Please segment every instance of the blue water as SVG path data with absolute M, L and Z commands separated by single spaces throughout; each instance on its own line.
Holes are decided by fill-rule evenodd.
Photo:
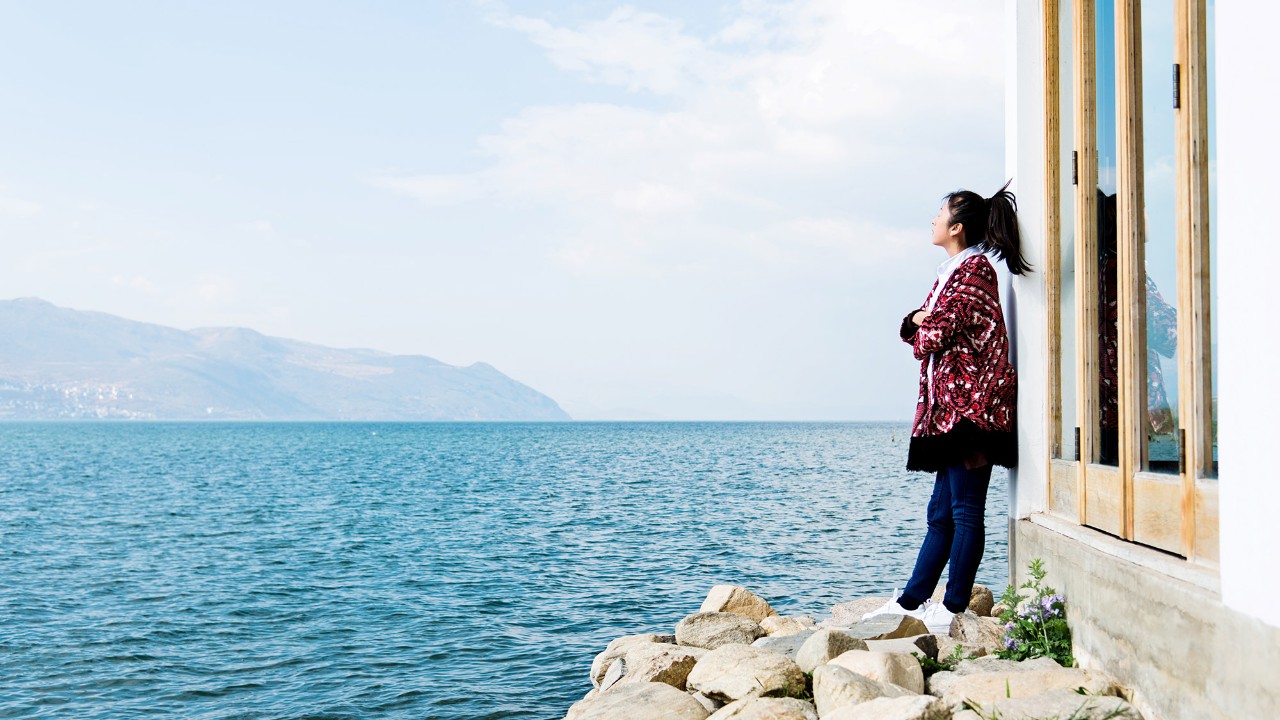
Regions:
M 831 605 L 862 595 L 884 594 L 905 580 L 924 531 L 923 512 L 932 479 L 903 471 L 907 426 L 854 424 L 7 424 L 0 432 L 0 718 L 557 718 L 590 687 L 587 673 L 593 655 L 618 634 L 671 630 L 719 582 L 751 587 L 785 614 L 826 615 Z M 990 491 L 987 553 L 978 580 L 999 589 L 1006 580 L 1006 483 L 1000 470 Z

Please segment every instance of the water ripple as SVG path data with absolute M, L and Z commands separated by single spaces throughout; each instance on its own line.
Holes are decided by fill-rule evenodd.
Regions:
M 590 660 L 613 636 L 667 630 L 698 606 L 710 585 L 728 582 L 751 586 L 784 613 L 824 613 L 835 603 L 902 585 L 918 546 L 931 479 L 901 472 L 907 434 L 905 426 L 854 424 L 16 424 L 0 425 L 0 618 L 0 718 L 104 718 L 174 716 L 204 720 L 386 718 L 555 718 L 587 690 Z M 996 473 L 988 516 L 988 549 L 979 581 L 1000 586 L 1006 575 L 1004 473 Z

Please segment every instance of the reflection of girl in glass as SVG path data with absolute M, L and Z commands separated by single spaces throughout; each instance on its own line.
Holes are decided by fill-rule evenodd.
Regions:
M 993 465 L 1016 465 L 1015 409 L 1016 385 L 993 261 L 1003 259 L 1011 273 L 1022 274 L 1031 269 L 1021 255 L 1015 198 L 1006 185 L 989 200 L 965 189 L 947 195 L 933 224 L 933 244 L 945 249 L 949 258 L 938 267 L 938 277 L 923 306 L 909 313 L 902 322 L 901 336 L 921 362 L 919 394 L 907 464 L 908 469 L 937 473 L 927 512 L 928 530 L 905 591 L 868 616 L 885 613 L 906 614 L 922 618 L 932 632 L 945 632 L 955 614 L 966 610 L 984 548 L 986 496 Z M 942 604 L 929 601 L 948 561 L 951 569 Z
M 1099 306 L 1099 424 L 1100 432 L 1099 463 L 1114 466 L 1118 461 L 1118 279 L 1116 194 L 1107 195 L 1099 188 L 1097 198 L 1099 275 L 1098 280 Z M 1174 417 L 1167 398 L 1159 356 L 1173 357 L 1176 351 L 1177 339 L 1176 312 L 1163 298 L 1149 274 L 1145 279 L 1147 334 L 1147 394 L 1148 432 L 1150 436 L 1171 434 L 1174 429 Z

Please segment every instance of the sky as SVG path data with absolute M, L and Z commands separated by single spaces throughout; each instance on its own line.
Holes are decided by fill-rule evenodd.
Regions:
M 181 328 L 236 326 L 319 344 L 425 355 L 459 366 L 482 361 L 551 396 L 577 420 L 908 420 L 914 410 L 918 366 L 896 334 L 903 314 L 922 303 L 944 252 L 930 245 L 930 224 L 945 193 L 964 187 L 990 195 L 1004 182 L 1001 2 L 802 0 L 794 2 L 471 2 L 181 1 L 0 1 L 0 298 L 39 297 L 59 305 Z

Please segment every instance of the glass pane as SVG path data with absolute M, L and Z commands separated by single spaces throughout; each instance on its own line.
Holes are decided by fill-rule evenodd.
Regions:
M 1146 441 L 1146 470 L 1178 473 L 1177 395 L 1178 391 L 1177 338 L 1177 266 L 1175 112 L 1172 106 L 1172 69 L 1174 62 L 1174 0 L 1155 0 L 1142 4 L 1143 163 L 1145 208 L 1146 332 L 1146 418 L 1143 424 Z
M 1096 85 L 1097 203 L 1097 215 L 1099 322 L 1098 358 L 1099 386 L 1096 460 L 1102 464 L 1116 465 L 1118 461 L 1118 417 L 1117 274 L 1116 173 L 1115 13 L 1113 0 L 1095 0 Z
M 1206 10 L 1207 70 L 1207 118 L 1209 173 L 1208 184 L 1209 208 L 1210 296 L 1211 347 L 1211 399 L 1209 414 L 1212 465 L 1207 475 L 1216 479 L 1218 466 L 1217 421 L 1217 370 L 1218 364 L 1217 321 L 1217 263 L 1216 222 L 1217 208 L 1216 175 L 1216 121 L 1215 4 L 1214 0 L 1208 0 Z
M 1075 258 L 1075 186 L 1072 176 L 1072 155 L 1074 148 L 1074 75 L 1072 12 L 1069 3 L 1059 12 L 1059 57 L 1060 177 L 1060 188 L 1059 329 L 1060 340 L 1059 395 L 1061 400 L 1062 422 L 1054 449 L 1054 458 L 1076 460 L 1076 430 L 1079 426 L 1077 418 L 1076 371 L 1077 363 L 1076 312 L 1077 292 Z

